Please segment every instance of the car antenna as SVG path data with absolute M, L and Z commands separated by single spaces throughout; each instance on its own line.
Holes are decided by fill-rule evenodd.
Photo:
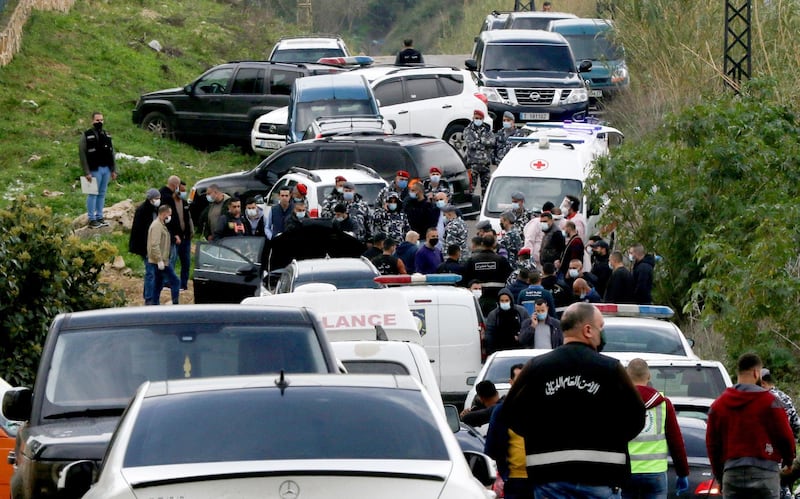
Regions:
M 376 325 L 375 326 L 376 336 L 376 340 L 381 341 L 388 341 L 388 336 L 385 330 L 382 325 L 378 324 Z
M 281 395 L 283 396 L 286 388 L 289 386 L 289 382 L 285 379 L 285 373 L 283 369 L 281 369 L 280 372 L 280 376 L 279 378 L 275 380 L 275 384 L 281 391 Z

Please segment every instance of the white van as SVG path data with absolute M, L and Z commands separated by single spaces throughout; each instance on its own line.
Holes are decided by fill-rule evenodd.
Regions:
M 584 190 L 584 184 L 597 158 L 608 154 L 610 148 L 621 143 L 623 133 L 611 127 L 580 123 L 529 123 L 523 128 L 531 132 L 527 137 L 516 139 L 520 143 L 509 151 L 493 173 L 483 199 L 479 220 L 489 220 L 495 229 L 500 232 L 499 218 L 502 213 L 512 208 L 511 195 L 518 190 L 525 195 L 525 207 L 529 210 L 540 210 L 545 202 L 549 201 L 559 207 L 567 194 L 581 199 L 581 212 L 587 221 L 587 236 L 594 234 L 600 206 L 587 205 L 587 194 Z

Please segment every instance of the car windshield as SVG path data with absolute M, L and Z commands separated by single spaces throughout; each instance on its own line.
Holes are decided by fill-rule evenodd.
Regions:
M 687 353 L 681 341 L 678 333 L 672 326 L 665 327 L 654 320 L 654 326 L 638 324 L 634 325 L 622 324 L 606 324 L 604 328 L 606 343 L 604 352 L 638 352 L 686 356 Z
M 297 103 L 296 108 L 296 119 L 293 126 L 296 132 L 302 134 L 313 121 L 321 117 L 332 117 L 350 115 L 375 115 L 376 110 L 372 108 L 369 100 L 335 99 L 327 100 Z
M 371 183 L 356 183 L 356 192 L 360 194 L 368 205 L 374 206 L 378 195 L 385 186 L 387 184 L 373 182 Z M 318 200 L 325 200 L 335 187 L 334 185 L 318 186 Z
M 361 289 L 365 288 L 374 289 L 381 289 L 383 285 L 375 282 L 374 278 L 378 275 L 366 269 L 362 271 L 330 272 L 320 272 L 300 273 L 292 283 L 295 288 L 301 285 L 316 282 L 328 283 L 335 285 L 337 289 Z
M 496 384 L 501 383 L 509 383 L 510 373 L 511 367 L 516 364 L 526 364 L 533 356 L 516 356 L 514 357 L 500 357 L 494 358 L 486 372 L 486 377 L 482 380 L 489 380 Z
M 486 46 L 483 63 L 484 71 L 536 71 L 566 73 L 572 73 L 576 72 L 573 58 L 567 45 L 554 45 L 515 43 L 491 43 Z
M 344 57 L 346 54 L 339 48 L 310 48 L 306 49 L 280 49 L 273 54 L 271 61 L 275 62 L 290 63 L 313 63 L 322 58 L 335 57 Z
M 432 415 L 420 391 L 382 388 L 313 387 L 292 387 L 291 380 L 286 391 L 275 388 L 253 388 L 147 398 L 143 402 L 129 439 L 123 466 L 131 467 L 214 462 L 305 459 L 360 459 L 449 460 L 447 449 Z
M 594 61 L 613 60 L 617 60 L 622 58 L 620 49 L 609 41 L 602 33 L 595 35 L 563 35 L 569 43 L 576 61 L 589 59 Z
M 716 399 L 727 387 L 722 374 L 718 368 L 710 366 L 706 367 L 694 365 L 690 366 L 650 366 L 651 380 L 651 386 L 668 397 L 698 397 Z
M 223 325 L 208 323 L 112 327 L 66 332 L 58 336 L 47 380 L 43 418 L 56 417 L 60 414 L 110 408 L 124 408 L 142 381 L 250 374 L 275 373 L 281 370 L 297 373 L 327 372 L 324 356 L 314 330 L 307 326 L 240 323 L 233 321 Z
M 375 361 L 365 360 L 361 361 L 355 360 L 342 361 L 349 374 L 381 374 L 404 375 L 410 374 L 407 368 L 402 364 L 398 362 L 387 361 Z
M 485 205 L 484 214 L 493 217 L 499 217 L 503 212 L 511 209 L 511 195 L 516 191 L 521 191 L 525 196 L 525 204 L 529 209 L 541 207 L 547 200 L 558 206 L 565 196 L 570 195 L 581 198 L 582 183 L 578 180 L 551 178 L 527 177 L 494 177 Z

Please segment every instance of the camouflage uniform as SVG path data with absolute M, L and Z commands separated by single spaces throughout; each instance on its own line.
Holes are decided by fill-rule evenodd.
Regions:
M 446 252 L 450 245 L 458 245 L 461 249 L 461 257 L 459 261 L 464 262 L 469 258 L 468 237 L 468 231 L 466 223 L 463 219 L 457 216 L 457 217 L 451 220 L 445 220 L 444 225 L 443 248 L 445 252 Z
M 492 159 L 495 143 L 495 137 L 489 125 L 484 122 L 480 127 L 476 127 L 474 123 L 470 123 L 463 131 L 464 139 L 467 147 L 466 160 L 467 166 L 472 172 L 473 185 L 476 185 L 479 178 L 481 185 L 481 190 L 485 193 L 490 176 L 490 166 Z
M 509 286 L 515 282 L 520 272 L 523 268 L 531 271 L 536 269 L 536 265 L 533 259 L 522 260 L 517 257 L 516 264 L 516 268 L 512 272 L 506 282 L 506 285 Z
M 396 192 L 399 196 L 399 204 L 401 205 L 409 196 L 409 192 L 408 187 L 401 189 L 392 181 L 389 185 L 381 190 L 377 196 L 376 201 L 374 206 L 378 207 L 382 207 L 386 201 L 386 196 L 391 192 Z
M 368 205 L 359 194 L 355 194 L 354 200 L 350 202 L 344 201 L 343 203 L 354 226 L 354 236 L 360 241 L 365 242 L 368 237 L 372 234 L 370 221 L 372 215 Z
M 433 198 L 437 193 L 442 192 L 446 194 L 448 202 L 452 197 L 452 190 L 448 182 L 444 180 L 440 180 L 438 186 L 434 187 L 431 184 L 430 178 L 423 181 L 423 186 L 426 198 L 429 199 Z
M 390 211 L 384 208 L 376 208 L 373 215 L 372 224 L 372 234 L 382 232 L 399 244 L 405 240 L 405 235 L 410 229 L 407 215 L 400 209 Z
M 769 390 L 777 400 L 779 400 L 784 407 L 786 413 L 792 430 L 796 439 L 800 431 L 800 419 L 791 398 L 784 392 L 773 386 Z
M 522 130 L 517 128 L 505 129 L 501 129 L 495 134 L 496 140 L 496 144 L 494 150 L 494 164 L 499 164 L 510 149 L 518 143 L 507 140 L 511 137 L 521 137 L 525 136 Z
M 516 218 L 513 228 L 520 234 L 524 234 L 524 229 L 527 224 L 533 218 L 533 211 L 522 209 L 512 211 Z
M 516 227 L 512 227 L 502 235 L 498 245 L 499 249 L 505 249 L 507 253 L 507 259 L 512 268 L 516 268 L 517 256 L 518 252 L 523 246 L 523 242 L 519 232 Z
M 322 203 L 320 218 L 332 218 L 334 215 L 334 209 L 337 204 L 346 202 L 345 201 L 342 193 L 340 193 L 334 188 L 332 192 L 328 195 Z

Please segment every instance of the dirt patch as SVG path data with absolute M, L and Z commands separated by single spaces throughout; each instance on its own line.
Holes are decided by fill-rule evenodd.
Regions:
M 129 272 L 116 270 L 112 268 L 108 268 L 101 274 L 101 282 L 108 283 L 115 288 L 123 291 L 127 301 L 127 306 L 137 306 L 144 305 L 143 292 L 143 278 L 129 274 Z M 193 285 L 191 279 L 188 284 L 188 290 L 181 291 L 179 300 L 180 304 L 190 304 L 194 303 Z M 169 289 L 166 288 L 161 291 L 160 302 L 163 305 L 171 305 L 171 297 Z

